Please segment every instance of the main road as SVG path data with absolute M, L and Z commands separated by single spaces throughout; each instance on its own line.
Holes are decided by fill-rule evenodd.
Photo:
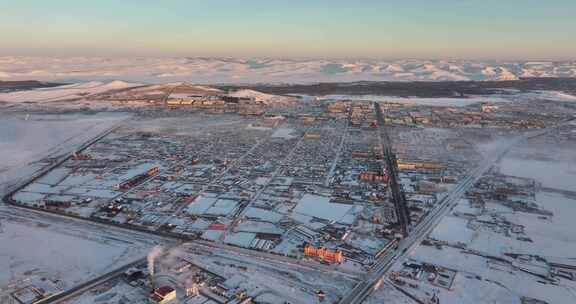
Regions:
M 374 102 L 373 106 L 377 120 L 379 145 L 381 146 L 381 156 L 385 163 L 385 164 L 389 178 L 389 185 L 392 196 L 392 198 L 398 223 L 404 237 L 408 235 L 410 228 L 410 216 L 405 197 L 398 182 L 398 173 L 397 160 L 395 154 L 393 153 L 391 140 L 390 136 L 384 126 L 384 117 L 379 103 Z

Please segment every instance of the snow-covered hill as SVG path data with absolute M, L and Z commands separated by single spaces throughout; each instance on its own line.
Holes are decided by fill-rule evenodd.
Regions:
M 549 62 L 439 60 L 349 60 L 307 59 L 250 59 L 228 58 L 187 57 L 179 58 L 94 58 L 90 57 L 56 58 L 6 56 L 0 58 L 0 80 L 93 80 L 106 81 L 110 79 L 121 79 L 134 82 L 167 83 L 181 81 L 203 84 L 226 83 L 296 83 L 329 82 L 370 80 L 375 81 L 423 81 L 446 80 L 512 80 L 521 77 L 576 77 L 576 61 Z
M 49 102 L 64 101 L 69 106 L 76 104 L 84 107 L 88 105 L 97 107 L 112 105 L 107 101 L 145 100 L 160 99 L 165 97 L 168 93 L 172 97 L 179 95 L 181 96 L 198 95 L 227 95 L 235 97 L 243 97 L 250 98 L 268 105 L 277 104 L 275 105 L 288 104 L 296 99 L 293 97 L 274 95 L 246 89 L 236 91 L 226 92 L 209 86 L 201 85 L 196 85 L 186 82 L 176 82 L 164 84 L 155 84 L 149 85 L 145 84 L 133 83 L 115 80 L 106 82 L 92 81 L 54 87 L 28 90 L 24 90 L 5 93 L 0 93 L 0 102 L 15 103 L 36 103 L 49 106 Z M 85 103 L 89 99 L 91 103 Z M 77 103 L 73 102 L 76 100 L 80 101 Z
M 112 81 L 108 82 L 90 81 L 91 82 L 80 83 L 55 87 L 49 88 L 44 88 L 32 90 L 19 91 L 7 93 L 0 93 L 0 101 L 9 102 L 45 102 L 80 98 L 106 92 L 140 86 L 142 84 L 123 82 L 125 81 Z
M 244 89 L 228 93 L 229 96 L 238 97 L 251 98 L 257 101 L 261 102 L 265 104 L 278 104 L 287 103 L 294 100 L 294 98 L 284 96 L 274 95 L 268 94 L 253 90 Z

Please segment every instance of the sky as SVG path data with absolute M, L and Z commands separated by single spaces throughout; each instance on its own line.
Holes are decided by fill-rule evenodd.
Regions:
M 573 60 L 576 53 L 576 0 L 570 0 L 354 0 L 97 0 L 0 0 L 0 55 L 99 56 L 223 56 L 248 57 L 388 58 L 544 59 Z

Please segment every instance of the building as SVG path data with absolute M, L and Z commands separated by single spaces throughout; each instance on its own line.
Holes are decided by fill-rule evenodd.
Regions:
M 150 299 L 151 303 L 160 304 L 164 304 L 169 303 L 176 299 L 176 290 L 173 288 L 169 286 L 162 286 L 162 287 L 155 289 L 153 293 L 150 295 Z
M 352 157 L 357 158 L 371 158 L 373 156 L 371 152 L 363 151 L 353 151 L 352 153 Z
M 306 133 L 304 137 L 306 139 L 320 139 L 321 137 L 322 136 L 318 133 Z
M 498 108 L 498 106 L 490 104 L 486 104 L 481 106 L 481 109 L 483 113 L 490 113 L 495 112 Z
M 331 251 L 325 248 L 316 248 L 310 245 L 308 245 L 304 248 L 304 252 L 306 256 L 319 258 L 322 261 L 331 264 L 337 263 L 339 264 L 343 262 L 343 256 L 342 251 L 338 250 L 334 251 Z
M 389 179 L 389 177 L 387 174 L 381 175 L 377 174 L 379 173 L 371 172 L 362 172 L 358 177 L 361 181 L 370 182 L 378 182 L 387 184 Z

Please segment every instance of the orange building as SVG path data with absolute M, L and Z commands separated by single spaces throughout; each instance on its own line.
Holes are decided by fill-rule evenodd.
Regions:
M 389 178 L 388 175 L 377 175 L 376 173 L 370 172 L 364 172 L 359 175 L 359 179 L 363 181 L 370 182 L 380 182 L 387 183 Z
M 343 261 L 343 256 L 342 251 L 338 250 L 334 252 L 322 247 L 320 248 L 316 248 L 310 245 L 307 245 L 304 250 L 304 252 L 306 256 L 315 257 L 319 258 L 325 262 L 330 263 L 342 263 Z
M 352 157 L 359 158 L 370 158 L 372 155 L 372 153 L 363 151 L 353 151 L 352 153 Z

